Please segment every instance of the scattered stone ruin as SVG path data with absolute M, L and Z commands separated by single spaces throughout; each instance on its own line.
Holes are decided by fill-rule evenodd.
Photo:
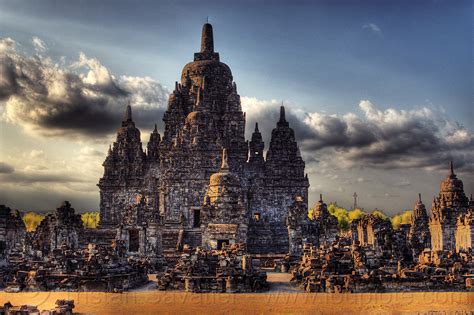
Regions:
M 315 247 L 307 244 L 300 262 L 292 270 L 292 282 L 299 287 L 307 292 L 346 293 L 419 291 L 459 291 L 472 290 L 474 281 L 474 262 L 472 254 L 462 253 L 447 253 L 445 257 L 438 257 L 439 253 L 428 251 L 421 253 L 419 263 L 409 265 L 377 254 L 372 247 L 362 246 L 348 238 L 342 238 L 328 246 Z
M 56 300 L 56 308 L 49 310 L 44 310 L 40 311 L 37 306 L 28 305 L 14 306 L 9 302 L 5 303 L 2 308 L 0 305 L 0 315 L 72 315 L 74 307 L 74 300 Z
M 13 273 L 6 285 L 5 291 L 10 292 L 61 291 L 86 291 L 119 292 L 141 286 L 148 282 L 148 274 L 151 269 L 148 259 L 138 259 L 131 257 L 126 257 L 126 250 L 122 242 L 116 241 L 110 247 L 97 246 L 90 243 L 87 248 L 82 250 L 74 250 L 64 243 L 61 247 L 51 251 L 47 257 L 29 257 L 11 266 Z
M 83 224 L 80 214 L 76 214 L 74 209 L 68 201 L 64 201 L 62 205 L 56 209 L 54 213 L 47 215 L 39 225 L 35 231 L 28 246 L 31 246 L 31 249 L 36 251 L 43 255 L 47 255 L 54 250 L 59 248 L 64 244 L 73 250 L 80 249 L 80 243 L 79 245 L 83 230 Z
M 189 292 L 200 292 L 233 293 L 256 292 L 267 290 L 266 273 L 254 269 L 251 258 L 246 252 L 243 244 L 234 244 L 229 246 L 224 245 L 222 249 L 218 250 L 207 250 L 199 247 L 194 250 L 186 247 L 173 269 L 158 277 L 158 290 L 183 290 Z
M 327 207 L 322 198 L 320 194 L 320 199 L 317 203 L 311 218 L 310 218 L 302 197 L 297 198 L 294 203 L 289 209 L 289 214 L 287 218 L 287 223 L 290 245 L 288 254 L 294 258 L 299 258 L 303 253 L 303 248 L 304 244 L 314 244 L 314 246 L 318 246 L 333 242 L 338 236 L 338 221 L 336 217 L 329 214 Z

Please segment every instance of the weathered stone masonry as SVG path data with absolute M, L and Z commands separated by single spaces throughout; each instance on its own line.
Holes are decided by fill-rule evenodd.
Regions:
M 101 227 L 115 227 L 121 224 L 124 212 L 138 202 L 137 196 L 144 196 L 144 202 L 141 206 L 150 218 L 155 218 L 160 227 L 156 229 L 154 240 L 159 240 L 164 252 L 173 252 L 186 244 L 194 247 L 203 245 L 207 247 L 245 239 L 249 251 L 255 253 L 287 253 L 289 248 L 286 221 L 289 207 L 298 198 L 304 199 L 303 206 L 306 210 L 309 182 L 304 173 L 305 164 L 301 157 L 294 133 L 286 120 L 284 106 L 280 110 L 280 118 L 272 135 L 266 159 L 263 155 L 264 144 L 257 126 L 250 142 L 245 139 L 245 118 L 230 67 L 220 61 L 220 55 L 214 51 L 213 30 L 211 25 L 207 23 L 203 26 L 200 52 L 194 54 L 194 60 L 183 67 L 180 82 L 176 82 L 175 87 L 168 100 L 168 107 L 163 117 L 165 127 L 163 137 L 154 129 L 144 153 L 139 132 L 132 119 L 131 106 L 127 108 L 122 126 L 118 131 L 116 141 L 110 149 L 104 164 L 104 175 L 99 182 L 101 202 Z M 210 227 L 214 228 L 224 220 L 227 209 L 236 209 L 236 205 L 213 205 L 208 196 L 221 188 L 234 192 L 242 222 L 238 223 L 239 237 L 221 235 L 221 239 L 215 239 L 219 233 L 209 234 Z M 222 173 L 222 149 L 226 150 L 228 171 L 236 180 L 232 182 L 233 187 L 216 187 L 220 182 L 213 181 L 211 175 Z M 128 239 L 127 233 L 122 233 L 121 239 Z

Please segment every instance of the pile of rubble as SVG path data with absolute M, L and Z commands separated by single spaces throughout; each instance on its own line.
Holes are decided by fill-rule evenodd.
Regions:
M 158 290 L 183 290 L 189 292 L 209 292 L 230 293 L 257 292 L 267 290 L 268 286 L 265 272 L 254 270 L 251 257 L 247 255 L 244 248 L 241 244 L 238 244 L 218 250 L 207 251 L 199 247 L 193 250 L 185 246 L 183 253 L 173 269 L 158 277 Z
M 463 253 L 459 254 L 453 253 L 434 252 L 427 250 L 422 253 L 417 264 L 409 264 L 390 257 L 379 255 L 374 251 L 373 246 L 361 246 L 356 242 L 351 243 L 350 239 L 342 238 L 327 246 L 314 247 L 309 244 L 305 246 L 303 255 L 300 260 L 299 264 L 292 268 L 292 282 L 307 292 L 324 292 L 328 293 L 351 292 L 363 293 L 368 292 L 432 291 L 454 291 L 473 290 L 474 282 L 474 263 L 472 253 Z
M 125 256 L 123 246 L 120 242 L 114 242 L 111 247 L 99 246 L 90 243 L 87 249 L 79 251 L 70 249 L 67 245 L 63 244 L 60 249 L 55 249 L 44 259 L 40 259 L 33 256 L 28 259 L 19 262 L 14 268 L 15 274 L 12 280 L 8 282 L 5 291 L 9 292 L 32 291 L 101 291 L 114 292 L 131 289 L 144 284 L 148 281 L 149 262 L 145 259 L 138 259 Z
M 2 308 L 0 305 L 0 315 L 61 315 L 72 315 L 74 311 L 72 311 L 75 306 L 74 304 L 74 300 L 56 300 L 56 308 L 49 310 L 45 310 L 39 311 L 39 309 L 35 306 L 30 305 L 14 306 L 9 302 L 5 303 Z

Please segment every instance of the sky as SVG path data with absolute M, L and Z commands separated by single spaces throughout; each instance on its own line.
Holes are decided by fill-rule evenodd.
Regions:
M 180 77 L 182 68 L 199 49 L 201 28 L 207 18 L 213 24 L 215 47 L 224 62 L 230 66 L 247 116 L 247 139 L 257 120 L 267 145 L 277 119 L 279 105 L 284 101 L 290 124 L 295 130 L 310 180 L 310 204 L 322 193 L 327 202 L 334 201 L 347 208 L 352 205 L 354 191 L 358 194 L 358 205 L 367 210 L 382 209 L 391 214 L 412 208 L 420 192 L 427 207 L 447 174 L 449 161 L 453 159 L 456 172 L 463 181 L 467 195 L 474 192 L 473 31 L 472 1 L 215 1 L 80 1 L 0 1 L 0 203 L 23 210 L 52 210 L 68 199 L 78 211 L 98 210 L 99 197 L 97 183 L 103 172 L 101 164 L 120 124 L 125 106 L 130 100 L 145 148 L 153 124 L 163 127 L 162 118 L 170 91 Z

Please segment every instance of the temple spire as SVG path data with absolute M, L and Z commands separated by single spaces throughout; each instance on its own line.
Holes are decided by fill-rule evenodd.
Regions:
M 283 102 L 280 108 L 280 117 L 279 122 L 283 123 L 286 122 L 285 111 L 285 107 L 284 109 Z
M 320 202 L 323 202 L 322 194 L 320 194 Z
M 417 194 L 419 195 L 419 203 L 422 203 L 421 194 L 422 193 Z
M 201 45 L 201 53 L 213 53 L 214 51 L 213 32 L 212 25 L 206 22 L 203 26 L 202 32 Z
M 124 117 L 124 121 L 132 121 L 132 114 L 131 105 L 129 104 L 128 103 Z
M 157 130 L 157 124 L 154 124 L 154 128 L 153 132 L 155 132 L 156 134 Z
M 450 164 L 450 175 L 454 175 L 454 171 L 453 162 L 451 159 Z
M 253 132 L 259 132 L 258 126 L 258 122 L 256 122 L 255 127 L 255 131 Z

